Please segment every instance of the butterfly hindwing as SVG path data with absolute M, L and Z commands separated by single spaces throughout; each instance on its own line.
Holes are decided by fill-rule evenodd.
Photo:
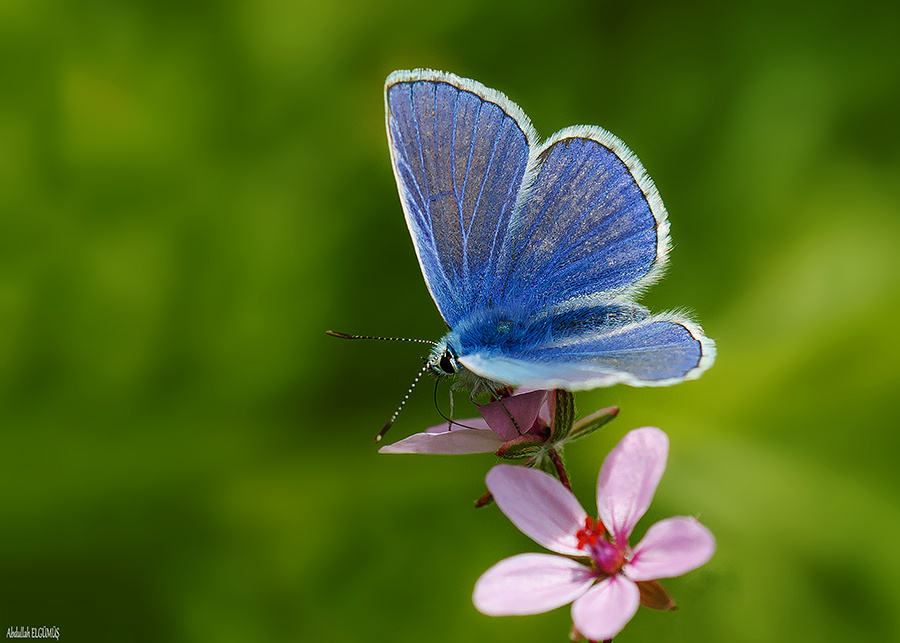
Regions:
M 715 346 L 697 325 L 671 314 L 662 314 L 617 326 L 608 325 L 594 329 L 573 327 L 552 337 L 548 335 L 546 342 L 522 342 L 506 347 L 501 351 L 480 350 L 461 358 L 461 362 L 471 371 L 486 379 L 537 388 L 565 388 L 571 390 L 584 390 L 621 383 L 637 386 L 662 386 L 697 377 L 711 365 L 715 355 Z

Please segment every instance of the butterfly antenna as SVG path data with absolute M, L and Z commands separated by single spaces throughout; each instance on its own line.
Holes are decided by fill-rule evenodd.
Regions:
M 402 400 L 400 404 L 387 423 L 376 436 L 375 441 L 377 443 L 381 441 L 386 433 L 391 427 L 408 400 L 413 389 L 421 377 L 428 369 L 429 365 L 426 363 L 416 376 Z
M 438 346 L 437 342 L 420 339 L 388 337 L 361 335 L 343 333 L 330 330 L 325 330 L 327 335 L 343 339 L 361 339 L 391 341 L 401 341 L 427 344 L 433 346 Z M 391 427 L 408 400 L 413 389 L 421 377 L 429 369 L 427 362 L 422 369 L 416 376 L 397 409 L 387 423 L 376 436 L 375 441 L 377 443 L 381 441 L 386 433 Z
M 396 341 L 402 341 L 428 344 L 432 346 L 436 346 L 437 342 L 428 340 L 407 338 L 385 337 L 361 335 L 342 333 L 330 330 L 325 330 L 327 335 L 343 339 L 360 339 L 373 340 Z

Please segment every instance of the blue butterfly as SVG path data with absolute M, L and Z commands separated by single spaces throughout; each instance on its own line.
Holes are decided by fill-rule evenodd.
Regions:
M 475 81 L 435 70 L 392 72 L 385 84 L 386 123 L 392 163 L 404 214 L 427 287 L 450 331 L 433 349 L 426 366 L 436 376 L 459 375 L 464 384 L 496 391 L 505 386 L 583 390 L 623 383 L 634 386 L 664 386 L 699 377 L 714 362 L 715 346 L 698 325 L 674 313 L 652 314 L 634 299 L 663 273 L 670 245 L 666 211 L 655 187 L 639 161 L 618 138 L 596 126 L 572 126 L 559 131 L 542 144 L 525 113 L 506 96 Z

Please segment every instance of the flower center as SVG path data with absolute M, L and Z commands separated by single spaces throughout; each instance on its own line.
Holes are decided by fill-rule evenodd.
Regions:
M 587 517 L 585 521 L 585 526 L 576 533 L 577 549 L 586 549 L 596 564 L 598 570 L 606 574 L 615 574 L 619 572 L 626 561 L 625 554 L 616 547 L 608 538 L 609 534 L 600 520 Z

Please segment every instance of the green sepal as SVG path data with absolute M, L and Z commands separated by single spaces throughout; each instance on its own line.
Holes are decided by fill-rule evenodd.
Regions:
M 538 455 L 530 462 L 526 464 L 527 467 L 536 469 L 558 478 L 558 474 L 554 464 L 547 451 L 545 449 L 540 451 Z
M 574 395 L 569 391 L 562 389 L 555 389 L 553 392 L 552 406 L 554 415 L 550 442 L 555 443 L 563 441 L 568 437 L 573 426 L 574 416 Z
M 570 441 L 581 438 L 595 431 L 616 418 L 619 412 L 619 408 L 614 406 L 601 409 L 575 423 L 568 435 L 568 441 Z
M 639 586 L 640 604 L 646 607 L 657 610 L 676 610 L 677 606 L 667 591 L 655 580 L 649 581 L 639 581 L 635 584 Z
M 504 459 L 520 459 L 532 457 L 539 453 L 543 447 L 544 443 L 531 436 L 521 436 L 505 442 L 496 453 L 497 456 Z
M 493 495 L 488 491 L 475 501 L 475 508 L 478 509 L 493 503 L 494 502 Z

